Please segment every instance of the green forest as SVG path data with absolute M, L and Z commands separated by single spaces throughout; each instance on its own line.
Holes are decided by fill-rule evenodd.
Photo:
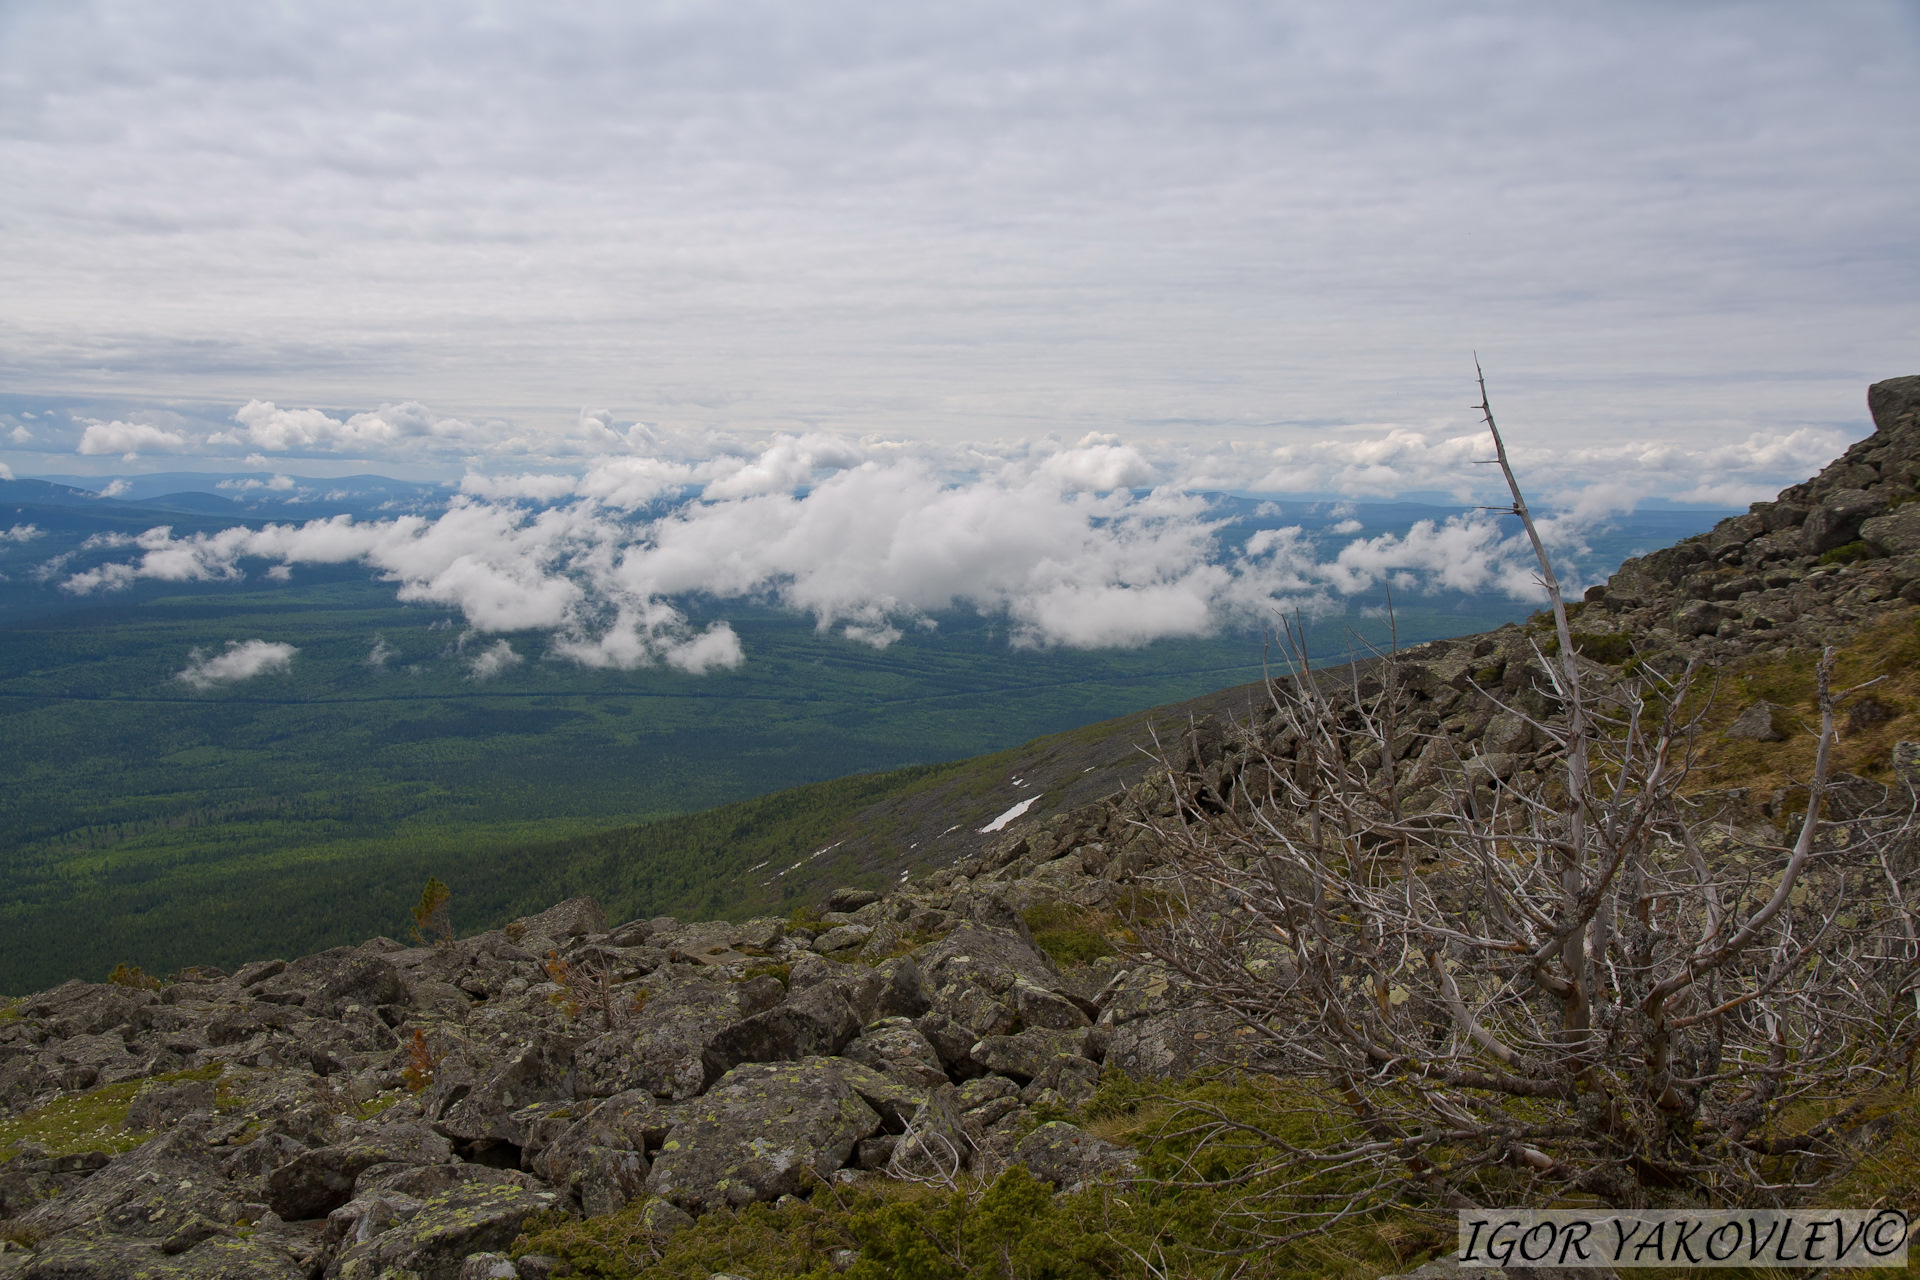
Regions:
M 396 601 L 393 587 L 359 569 L 299 570 L 291 582 L 149 583 L 105 602 L 65 599 L 34 583 L 34 565 L 83 548 L 84 521 L 29 544 L 0 544 L 0 897 L 0 993 L 35 989 L 75 976 L 96 979 L 122 960 L 158 972 L 191 962 L 227 964 L 402 932 L 410 902 L 429 873 L 456 885 L 462 930 L 484 927 L 589 889 L 622 914 L 724 914 L 737 905 L 736 871 L 807 842 L 879 796 L 919 782 L 930 767 L 1259 678 L 1262 640 L 1254 630 L 1122 650 L 1012 649 L 1001 620 L 958 611 L 880 651 L 816 629 L 809 618 L 751 602 L 681 602 L 696 624 L 724 615 L 747 651 L 743 667 L 695 676 L 663 667 L 607 672 L 547 658 L 544 635 L 506 636 L 523 660 L 483 682 L 468 665 L 477 641 L 454 614 Z M 1395 602 L 1400 641 L 1479 631 L 1525 615 L 1528 606 L 1510 599 L 1420 596 Z M 177 678 L 194 655 L 253 638 L 297 647 L 288 669 L 200 690 Z M 1316 620 L 1310 638 L 1317 658 L 1342 661 L 1357 641 L 1385 642 L 1387 625 L 1357 600 L 1349 612 Z

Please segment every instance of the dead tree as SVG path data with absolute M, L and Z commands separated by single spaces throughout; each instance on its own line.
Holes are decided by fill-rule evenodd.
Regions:
M 1706 819 L 1684 793 L 1698 724 L 1686 714 L 1695 674 L 1619 676 L 1578 657 L 1557 579 L 1507 458 L 1481 382 L 1482 411 L 1552 606 L 1556 642 L 1534 650 L 1544 713 L 1529 716 L 1558 764 L 1547 774 L 1504 780 L 1470 754 L 1413 785 L 1403 674 L 1390 656 L 1342 682 L 1308 672 L 1299 647 L 1291 677 L 1270 681 L 1273 713 L 1228 804 L 1168 766 L 1174 816 L 1147 820 L 1166 859 L 1162 913 L 1139 931 L 1143 956 L 1177 973 L 1192 1001 L 1230 1017 L 1238 1066 L 1282 1081 L 1329 1117 L 1311 1143 L 1200 1106 L 1181 1119 L 1265 1154 L 1238 1167 L 1242 1185 L 1313 1191 L 1322 1220 L 1391 1201 L 1457 1206 L 1595 1200 L 1610 1206 L 1794 1204 L 1845 1168 L 1892 1086 L 1911 1089 L 1920 1013 L 1912 790 L 1865 814 L 1827 811 L 1835 710 L 1850 692 L 1830 689 L 1831 650 L 1818 665 L 1819 752 L 1791 843 Z

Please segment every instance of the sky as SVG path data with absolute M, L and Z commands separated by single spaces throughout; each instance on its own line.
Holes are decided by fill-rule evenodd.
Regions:
M 1522 474 L 1542 498 L 1591 514 L 1650 500 L 1741 506 L 1802 478 L 1867 431 L 1866 384 L 1920 370 L 1920 278 L 1912 231 L 1920 190 L 1920 7 L 1908 0 L 1566 4 L 1415 0 L 1368 3 L 872 2 L 221 3 L 216 0 L 0 0 L 0 476 L 194 470 L 447 479 L 509 524 L 533 500 L 606 515 L 609 498 L 675 479 L 745 522 L 756 501 L 857 493 L 866 474 L 888 492 L 1042 494 L 1056 515 L 1122 487 L 1164 495 L 1145 521 L 1186 547 L 1203 517 L 1168 517 L 1191 492 L 1491 495 L 1472 379 L 1477 352 Z M 852 596 L 912 601 L 894 567 L 874 566 Z M 894 630 L 885 606 L 848 625 Z M 851 554 L 821 531 L 808 555 Z M 1112 577 L 1116 543 L 1089 572 Z M 771 559 L 761 581 L 797 580 Z

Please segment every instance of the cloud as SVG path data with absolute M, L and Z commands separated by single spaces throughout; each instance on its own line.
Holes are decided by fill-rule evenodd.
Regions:
M 10 541 L 18 543 L 25 543 L 43 536 L 45 532 L 32 523 L 25 524 L 15 524 L 0 534 L 0 541 Z
M 272 491 L 286 491 L 295 488 L 295 481 L 288 475 L 276 474 L 267 480 L 252 477 L 244 478 L 230 478 L 216 482 L 216 489 L 243 491 L 261 489 Z
M 129 491 L 131 487 L 130 482 L 125 479 L 115 479 L 99 491 L 101 496 L 107 498 L 116 498 Z
M 177 452 L 186 448 L 189 442 L 180 432 L 166 430 L 149 424 L 116 420 L 109 422 L 92 421 L 87 424 L 77 450 L 82 455 L 122 454 L 129 460 L 135 458 L 143 451 L 162 451 Z
M 363 564 L 394 584 L 398 599 L 458 609 L 473 635 L 547 632 L 549 657 L 616 670 L 659 664 L 696 674 L 739 666 L 748 655 L 726 621 L 694 626 L 683 607 L 687 600 L 769 602 L 802 613 L 848 641 L 883 649 L 957 608 L 1004 620 L 1014 646 L 1100 648 L 1209 634 L 1230 623 L 1269 620 L 1276 610 L 1319 610 L 1390 583 L 1399 591 L 1498 592 L 1529 601 L 1541 596 L 1528 547 L 1515 531 L 1482 514 L 1419 523 L 1403 535 L 1360 536 L 1357 522 L 1334 526 L 1331 546 L 1297 526 L 1257 531 L 1235 552 L 1219 538 L 1225 522 L 1205 497 L 1166 483 L 1143 492 L 1119 482 L 1149 475 L 1157 465 L 1111 440 L 999 454 L 957 480 L 928 458 L 874 447 L 831 451 L 802 437 L 778 437 L 757 452 L 691 462 L 606 458 L 563 487 L 549 477 L 470 481 L 443 514 L 367 521 L 345 517 L 178 535 L 169 527 L 150 528 L 135 540 L 138 557 L 72 573 L 60 585 L 75 595 L 120 589 L 137 580 L 238 581 L 263 562 L 270 577 L 298 564 Z M 476 680 L 496 675 L 521 656 L 503 639 L 467 659 Z M 1577 558 L 1581 523 L 1567 516 L 1543 520 L 1543 535 Z M 682 490 L 704 480 L 704 491 L 683 499 Z
M 469 656 L 467 663 L 471 678 L 477 681 L 489 680 L 524 660 L 505 639 L 501 639 Z
M 217 684 L 229 683 L 287 671 L 298 649 L 291 644 L 253 639 L 245 641 L 229 641 L 224 652 L 211 653 L 197 648 L 191 651 L 189 664 L 175 678 L 203 691 Z
M 459 418 L 438 416 L 417 401 L 383 405 L 377 410 L 337 419 L 317 409 L 281 409 L 272 401 L 251 400 L 233 415 L 240 429 L 217 432 L 207 438 L 209 444 L 252 448 L 267 453 L 326 450 L 362 453 L 391 451 L 396 446 L 412 443 L 459 448 L 496 441 L 506 432 L 500 423 L 476 424 Z

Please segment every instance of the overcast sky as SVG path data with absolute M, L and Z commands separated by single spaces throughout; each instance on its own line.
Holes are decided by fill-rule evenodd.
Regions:
M 1095 431 L 1137 447 L 1152 478 L 1367 492 L 1446 487 L 1447 441 L 1471 427 L 1472 351 L 1485 360 L 1507 429 L 1563 490 L 1604 482 L 1692 500 L 1744 501 L 1802 476 L 1866 427 L 1865 384 L 1919 370 L 1920 6 L 1904 3 L 994 3 L 223 3 L 0 0 L 0 459 L 17 474 L 207 467 L 456 475 L 588 468 L 597 456 L 731 449 L 778 431 L 912 442 L 946 467 L 981 442 L 1077 441 Z M 1426 461 L 1363 476 L 1379 449 Z

